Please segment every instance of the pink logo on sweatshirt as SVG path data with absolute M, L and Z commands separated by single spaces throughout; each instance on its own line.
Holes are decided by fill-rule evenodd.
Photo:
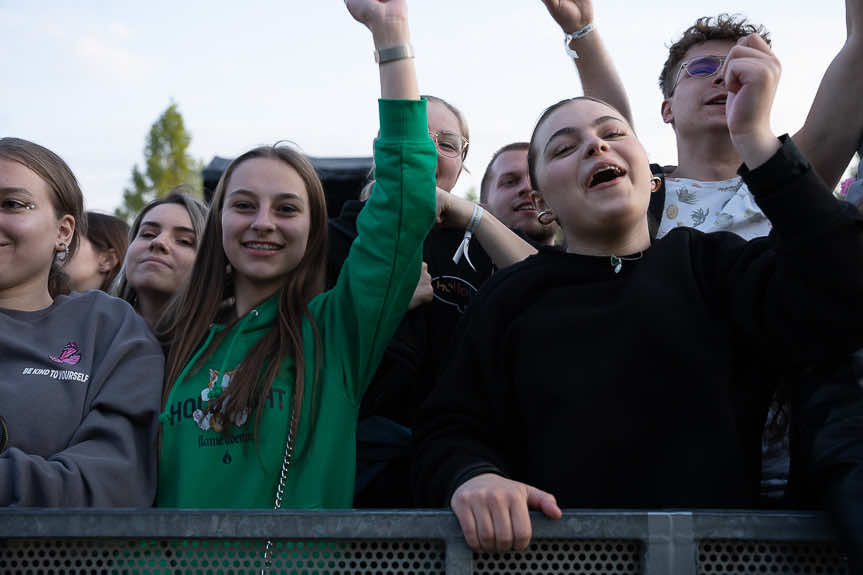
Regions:
M 49 357 L 53 362 L 69 365 L 77 365 L 81 359 L 77 342 L 71 341 L 65 345 L 59 356 L 49 355 Z

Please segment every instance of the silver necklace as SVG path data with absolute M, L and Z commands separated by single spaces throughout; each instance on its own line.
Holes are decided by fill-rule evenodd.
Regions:
M 610 255 L 610 264 L 613 268 L 615 275 L 621 271 L 623 261 L 636 261 L 642 259 L 644 251 L 640 251 L 637 256 L 622 256 Z

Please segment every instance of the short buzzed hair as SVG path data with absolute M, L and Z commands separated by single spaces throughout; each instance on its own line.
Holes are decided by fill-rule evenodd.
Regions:
M 504 153 L 510 151 L 525 150 L 529 149 L 529 142 L 515 142 L 506 145 L 497 150 L 493 155 L 487 166 L 481 182 L 480 193 L 480 203 L 486 203 L 488 198 L 488 194 L 491 178 L 491 173 L 492 167 L 499 156 Z
M 691 47 L 712 40 L 727 40 L 735 42 L 741 38 L 753 34 L 759 34 L 770 46 L 769 32 L 762 26 L 749 23 L 744 16 L 723 13 L 715 17 L 703 17 L 698 19 L 695 24 L 687 29 L 679 40 L 672 44 L 669 48 L 669 54 L 659 78 L 659 86 L 665 99 L 672 96 L 676 78 L 680 71 L 680 66 L 686 53 Z

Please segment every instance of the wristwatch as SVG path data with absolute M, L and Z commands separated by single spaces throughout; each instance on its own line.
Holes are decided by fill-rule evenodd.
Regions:
M 410 58 L 414 57 L 413 49 L 411 44 L 403 44 L 376 50 L 374 51 L 375 63 L 382 64 L 393 61 Z

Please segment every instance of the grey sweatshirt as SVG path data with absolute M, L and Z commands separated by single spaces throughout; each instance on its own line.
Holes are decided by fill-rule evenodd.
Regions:
M 51 307 L 34 312 L 0 309 L 0 506 L 151 506 L 155 493 L 156 436 L 164 367 L 163 353 L 144 322 L 125 301 L 94 291 L 57 297 Z

